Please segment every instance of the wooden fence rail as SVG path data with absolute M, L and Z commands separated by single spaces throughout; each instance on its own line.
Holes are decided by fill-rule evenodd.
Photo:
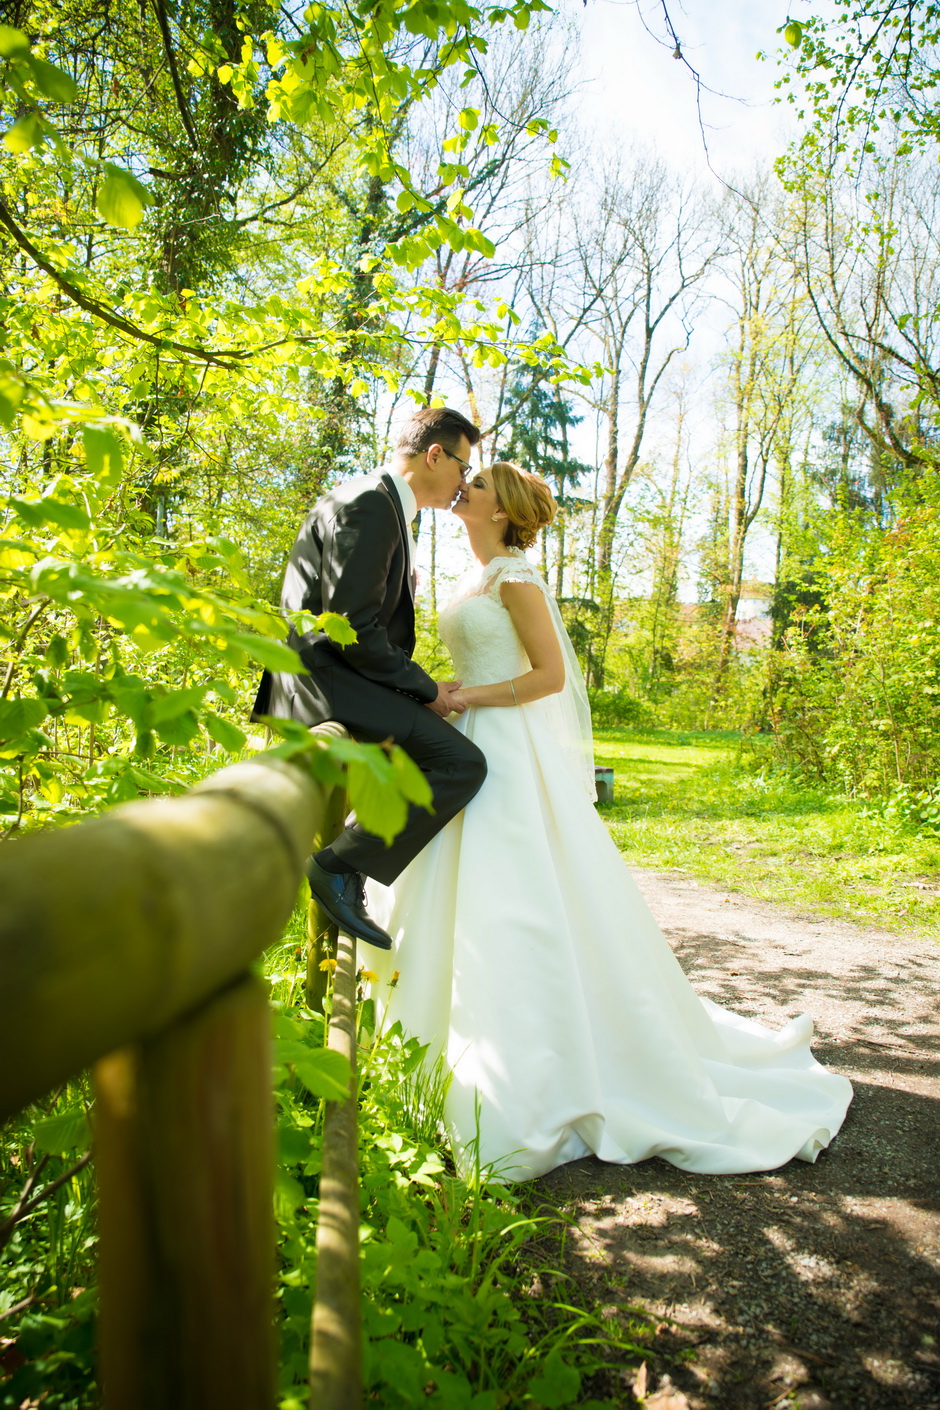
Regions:
M 182 798 L 130 804 L 80 825 L 17 840 L 0 848 L 0 1121 L 90 1065 L 96 1093 L 95 1152 L 100 1194 L 101 1373 L 107 1410 L 269 1410 L 275 1403 L 273 1327 L 273 1113 L 269 1017 L 265 987 L 248 968 L 280 935 L 296 899 L 304 859 L 320 832 L 329 833 L 342 802 L 300 767 L 264 755 L 216 773 Z M 327 1217 L 318 1231 L 318 1286 L 311 1363 L 311 1407 L 350 1410 L 359 1405 L 355 1076 L 348 1102 L 332 1104 L 322 1180 Z M 355 945 L 340 943 L 329 1042 L 355 1057 Z M 313 914 L 310 934 L 322 945 L 323 918 Z M 313 954 L 307 972 L 322 973 Z

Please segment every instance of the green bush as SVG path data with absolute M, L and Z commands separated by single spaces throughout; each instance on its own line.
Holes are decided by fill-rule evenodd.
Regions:
M 839 788 L 856 797 L 886 798 L 906 789 L 923 796 L 934 794 L 940 774 L 940 486 L 923 487 L 921 499 L 887 530 L 846 513 L 834 519 L 827 553 L 813 569 L 822 602 L 793 614 L 770 667 L 770 716 L 782 761 L 803 776 Z
M 653 727 L 656 722 L 656 712 L 649 702 L 639 699 L 624 688 L 589 690 L 589 696 L 593 723 L 596 728 L 614 728 L 618 727 L 647 728 Z

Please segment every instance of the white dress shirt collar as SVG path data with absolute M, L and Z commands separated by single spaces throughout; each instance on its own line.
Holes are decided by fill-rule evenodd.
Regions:
M 393 484 L 398 495 L 406 523 L 411 524 L 417 516 L 418 508 L 415 496 L 408 482 L 395 472 L 389 470 L 385 471 Z
M 414 575 L 415 544 L 411 526 L 418 512 L 418 508 L 416 498 L 408 482 L 394 472 L 387 470 L 385 472 L 392 483 L 399 499 L 407 527 L 405 535 L 409 569 L 410 573 Z

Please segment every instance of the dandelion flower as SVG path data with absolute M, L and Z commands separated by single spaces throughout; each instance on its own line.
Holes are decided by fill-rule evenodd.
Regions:
M 378 975 L 373 971 L 366 969 L 362 969 L 360 972 L 360 976 L 363 982 L 374 983 L 378 982 Z
M 328 958 L 320 962 L 319 967 L 320 970 L 326 972 L 331 972 L 335 970 L 337 963 L 336 959 Z

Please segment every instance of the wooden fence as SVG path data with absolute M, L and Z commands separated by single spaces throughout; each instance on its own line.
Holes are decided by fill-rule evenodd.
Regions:
M 296 900 L 304 860 L 317 836 L 333 837 L 345 802 L 342 790 L 326 791 L 300 766 L 263 755 L 213 774 L 184 797 L 130 804 L 77 826 L 27 837 L 0 848 L 0 1121 L 90 1066 L 96 1095 L 95 1152 L 100 1198 L 100 1370 L 107 1410 L 266 1410 L 275 1405 L 274 1325 L 273 1110 L 267 987 L 249 972 L 253 961 L 279 937 Z M 361 1404 L 355 1070 L 347 1102 L 328 1104 L 320 1194 L 317 1289 L 312 1326 L 310 1405 L 318 1410 L 354 1410 Z M 340 937 L 328 1042 L 355 1060 L 356 942 Z M 311 906 L 307 997 L 322 1003 L 324 975 L 318 964 L 337 939 Z

